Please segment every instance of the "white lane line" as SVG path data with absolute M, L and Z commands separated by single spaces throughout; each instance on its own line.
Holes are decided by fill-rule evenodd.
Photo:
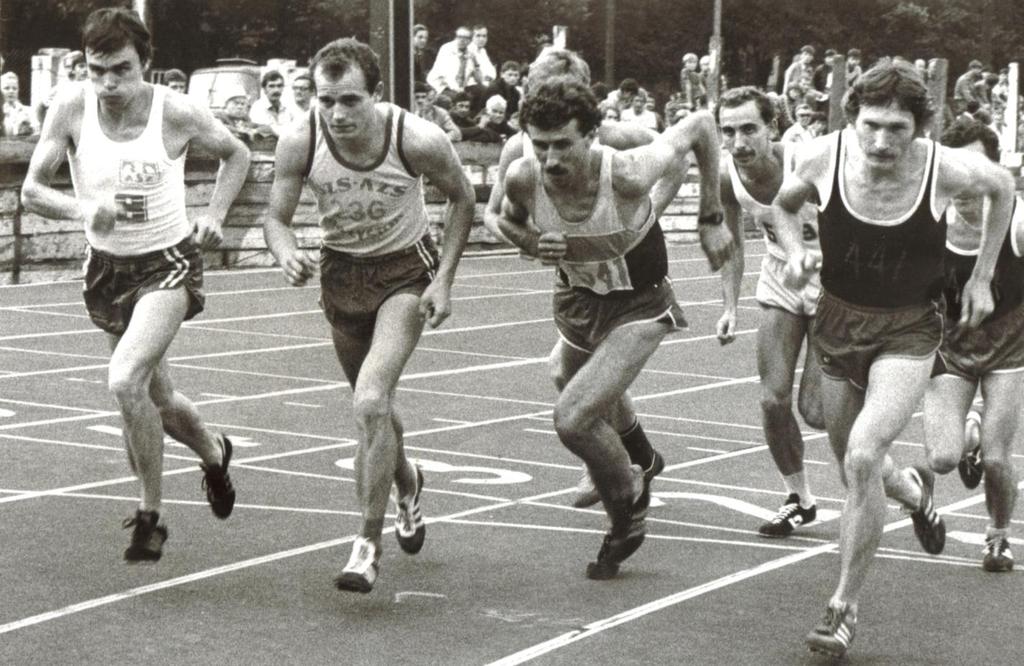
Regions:
M 281 404 L 292 406 L 306 408 L 316 409 L 320 409 L 324 406 L 320 404 L 285 401 Z
M 489 666 L 512 666 L 521 664 L 631 621 L 760 575 L 795 564 L 818 555 L 838 550 L 838 544 L 833 542 L 763 563 L 755 567 L 727 575 L 701 585 L 683 590 L 586 625 L 582 628 L 565 633 L 492 662 Z M 939 510 L 942 514 L 947 510 L 952 511 L 984 502 L 984 494 L 964 499 Z M 888 532 L 910 525 L 910 518 L 905 518 L 885 525 L 882 532 Z M 933 561 L 924 557 L 915 558 L 899 556 L 899 559 L 913 559 L 923 561 Z

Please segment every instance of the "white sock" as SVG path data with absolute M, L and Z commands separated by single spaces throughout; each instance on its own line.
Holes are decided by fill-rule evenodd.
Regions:
M 809 489 L 805 473 L 802 470 L 796 473 L 788 475 L 783 475 L 784 484 L 788 493 L 794 493 L 798 495 L 800 499 L 800 506 L 803 508 L 809 508 L 815 504 L 814 498 Z

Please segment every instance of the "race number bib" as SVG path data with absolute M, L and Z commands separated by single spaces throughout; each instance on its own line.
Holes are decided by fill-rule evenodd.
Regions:
M 116 215 L 116 221 L 121 222 L 134 223 L 145 222 L 148 218 L 148 213 L 147 196 L 139 194 L 131 194 L 117 193 L 115 196 L 115 202 L 117 210 Z
M 621 257 L 616 257 L 608 260 L 585 262 L 575 262 L 561 261 L 559 264 L 571 287 L 581 287 L 603 295 L 615 290 L 628 290 L 632 288 L 625 259 Z

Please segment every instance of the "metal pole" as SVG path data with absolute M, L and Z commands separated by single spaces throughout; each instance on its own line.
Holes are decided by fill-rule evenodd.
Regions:
M 1009 74 L 1008 79 L 1008 89 L 1007 106 L 1005 112 L 1005 122 L 1004 135 L 1001 147 L 1003 152 L 1017 152 L 1019 112 L 1019 63 L 1013 62 L 1008 65 Z
M 943 58 L 934 58 L 929 61 L 928 70 L 928 83 L 929 93 L 936 110 L 931 129 L 931 138 L 938 140 L 942 133 L 944 125 L 944 112 L 946 104 L 946 98 L 948 67 L 948 61 Z
M 829 91 L 829 101 L 828 124 L 830 132 L 842 128 L 847 124 L 842 104 L 847 89 L 846 66 L 845 56 L 838 55 L 832 56 L 832 82 Z
M 605 0 L 605 83 L 610 88 L 618 87 L 615 78 L 615 21 L 616 7 L 615 0 Z
M 413 93 L 413 68 L 412 23 L 413 11 L 412 0 L 374 0 L 370 5 L 370 46 L 378 55 L 384 87 L 383 98 L 412 111 Z
M 723 56 L 721 33 L 722 9 L 722 0 L 714 0 L 713 23 L 713 32 L 709 44 L 710 69 L 708 73 L 707 89 L 708 103 L 709 108 L 714 108 L 719 96 L 719 90 L 722 54 Z

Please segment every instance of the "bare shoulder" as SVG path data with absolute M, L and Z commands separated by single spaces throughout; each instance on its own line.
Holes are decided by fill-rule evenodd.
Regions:
M 458 159 L 451 142 L 445 133 L 438 125 L 408 112 L 404 112 L 401 138 L 403 151 L 415 171 L 428 176 L 432 173 L 458 163 Z
M 982 154 L 968 150 L 936 144 L 937 186 L 940 192 L 952 196 L 965 191 L 975 191 L 984 185 L 1013 188 L 1013 181 L 1008 171 Z
M 313 131 L 308 114 L 290 124 L 278 139 L 275 154 L 275 172 L 287 176 L 301 175 L 305 171 L 305 167 L 309 157 L 311 137 Z
M 504 183 L 506 195 L 512 200 L 518 203 L 523 203 L 531 198 L 535 182 L 536 159 L 524 156 L 516 159 L 510 164 L 506 172 Z
M 802 144 L 795 152 L 795 162 L 793 171 L 803 179 L 810 181 L 826 173 L 830 165 L 832 148 L 835 141 L 834 132 L 813 139 Z M 781 144 L 777 144 L 779 150 L 785 150 Z
M 625 122 L 610 124 L 604 124 L 598 127 L 598 134 L 601 144 L 620 150 L 624 150 L 648 144 L 654 141 L 659 134 L 636 123 Z
M 522 157 L 524 153 L 524 143 L 527 139 L 523 132 L 518 132 L 507 140 L 502 148 L 499 159 L 499 172 L 504 169 L 506 170 L 510 166 L 512 162 Z
M 46 124 L 50 126 L 51 131 L 66 136 L 76 136 L 80 129 L 85 107 L 86 90 L 84 85 L 68 85 L 59 90 L 52 103 L 47 113 Z
M 200 133 L 202 129 L 212 123 L 217 122 L 209 108 L 186 95 L 178 94 L 172 94 L 168 92 L 164 97 L 164 114 L 165 124 L 177 131 L 186 132 L 190 137 Z

